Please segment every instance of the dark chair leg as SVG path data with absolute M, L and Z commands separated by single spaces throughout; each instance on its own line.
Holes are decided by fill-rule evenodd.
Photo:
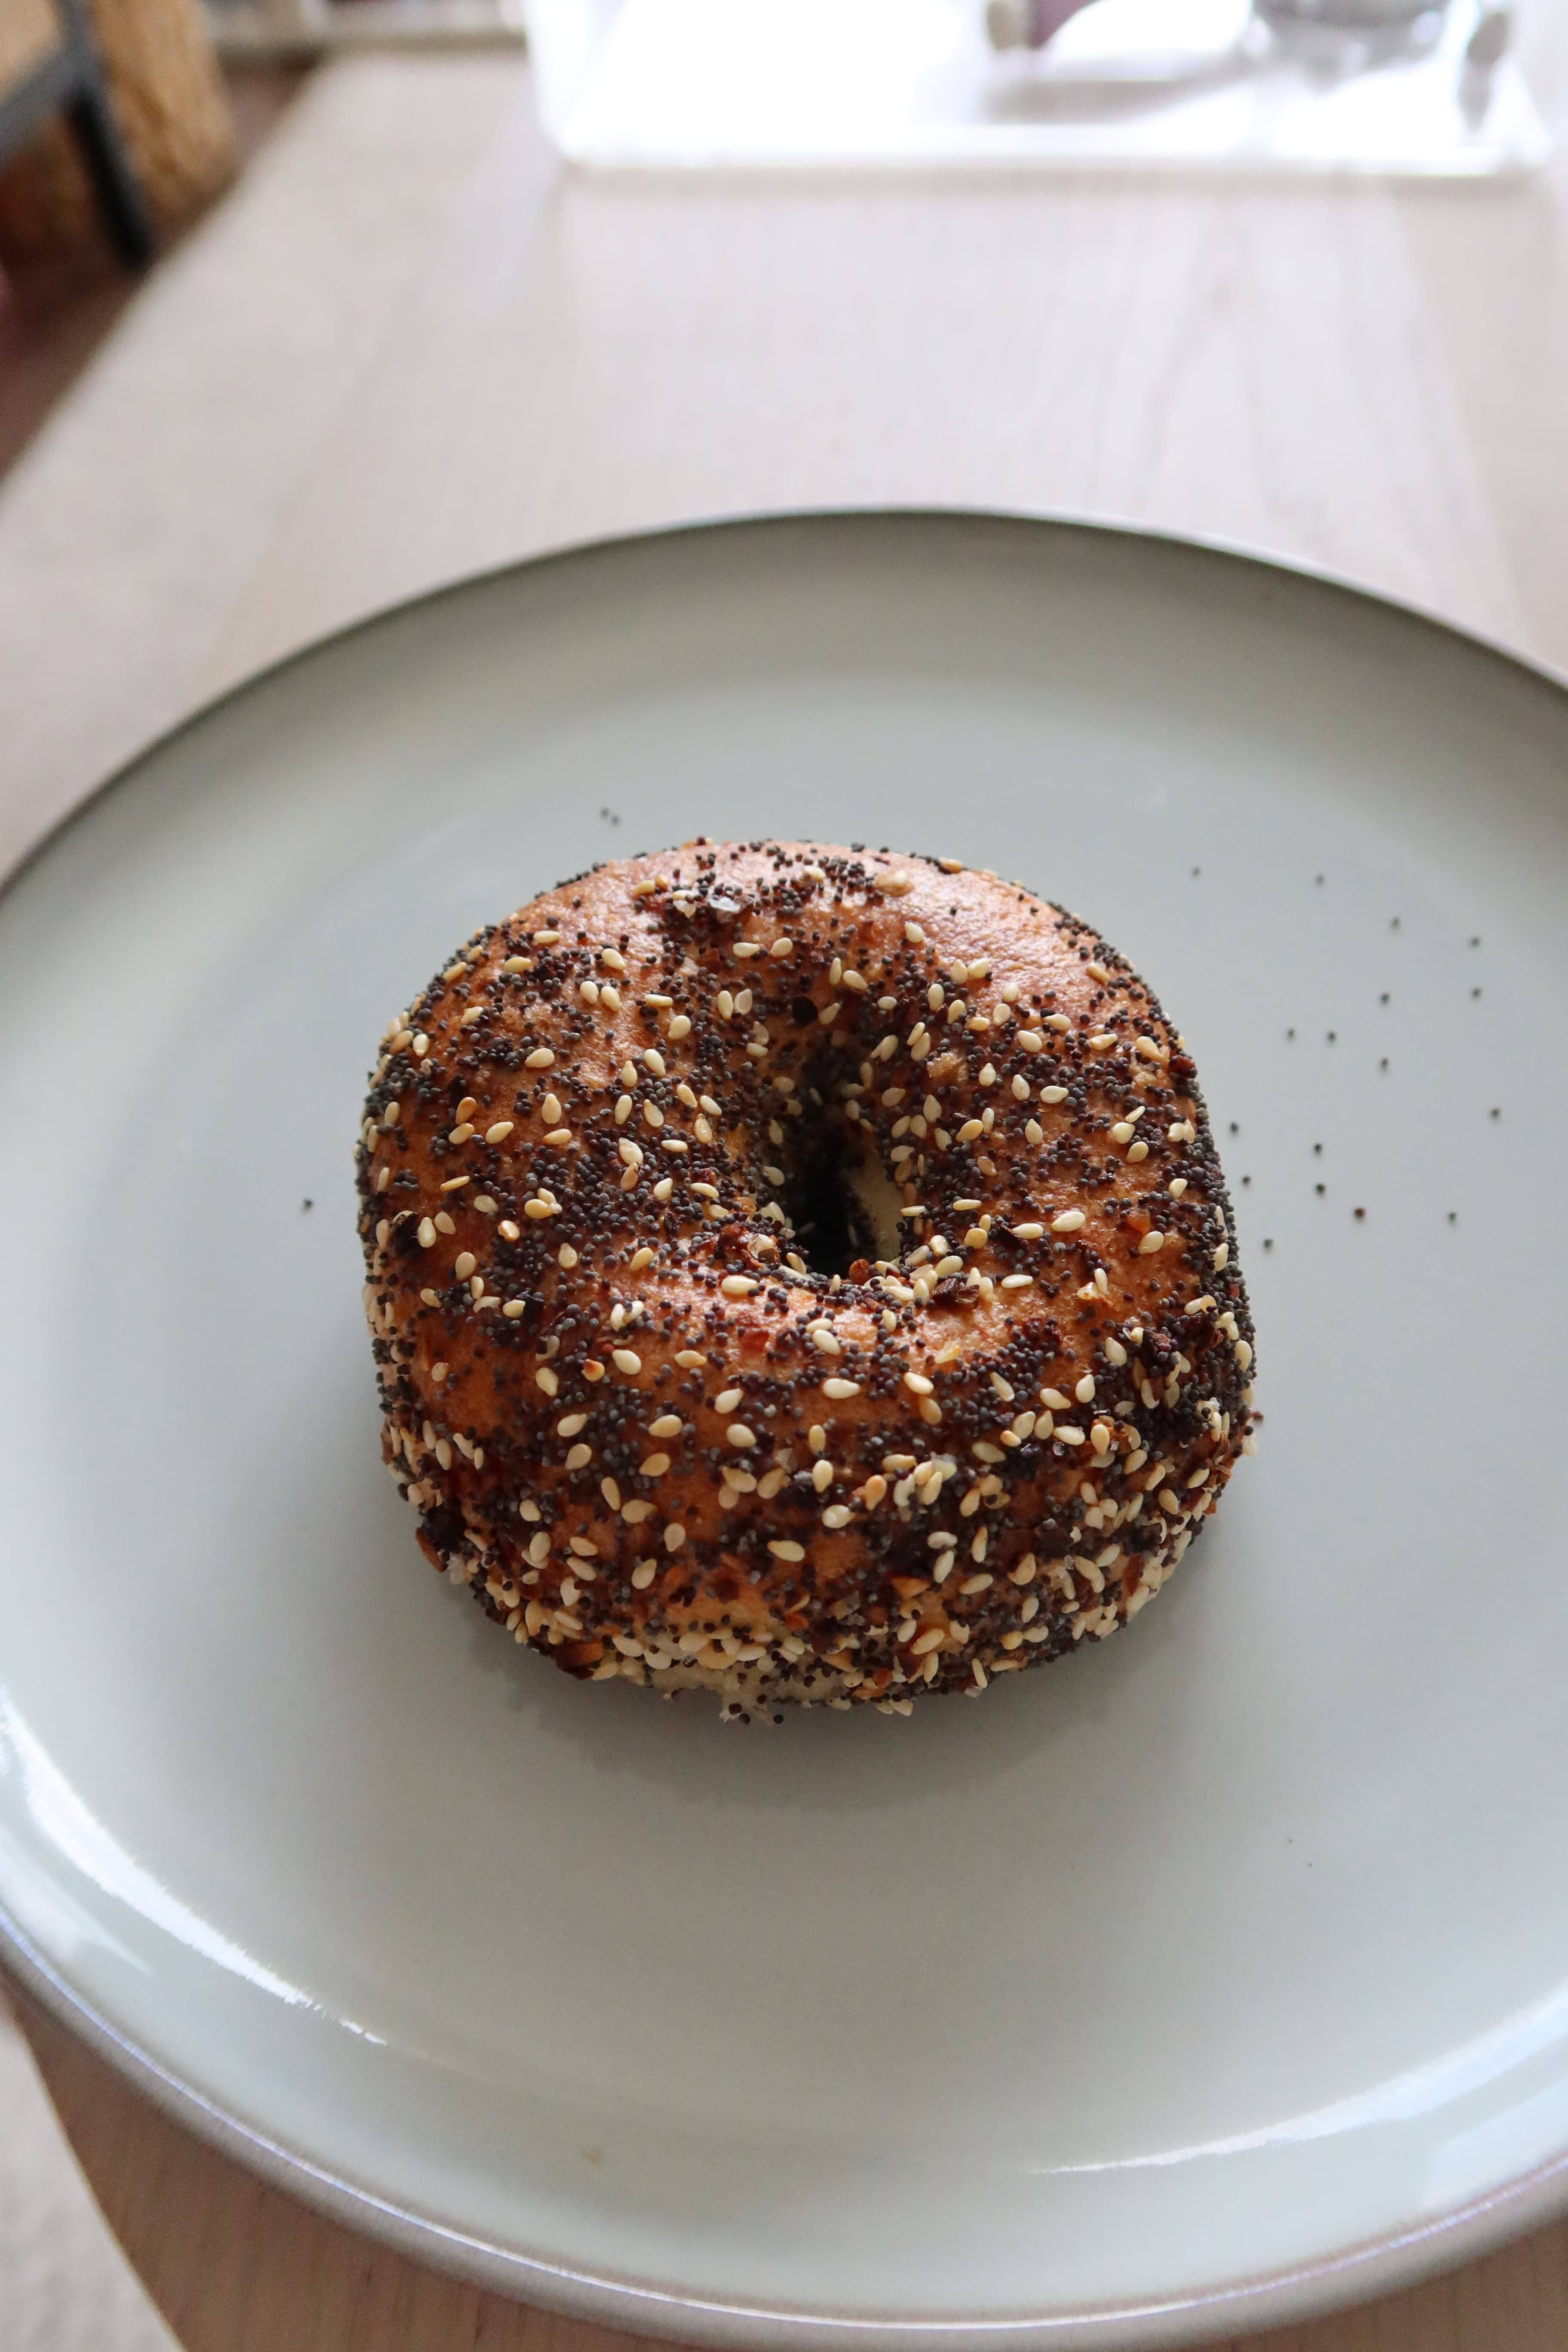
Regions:
M 108 231 L 120 255 L 132 268 L 143 268 L 153 257 L 154 244 L 152 223 L 140 185 L 110 108 L 101 82 L 97 90 L 85 91 L 72 101 L 66 111 L 80 147 Z
M 85 0 L 55 0 L 56 13 L 75 66 L 76 91 L 64 109 L 83 155 L 105 225 L 118 252 L 130 267 L 141 268 L 152 258 L 154 247 L 153 226 L 146 203 L 112 111 L 108 87 Z

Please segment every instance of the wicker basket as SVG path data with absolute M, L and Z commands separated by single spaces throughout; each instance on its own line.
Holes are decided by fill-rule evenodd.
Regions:
M 90 0 L 89 10 L 106 68 L 117 119 L 154 223 L 166 234 L 184 225 L 231 180 L 236 167 L 234 126 L 226 91 L 205 31 L 198 0 Z M 0 258 L 14 263 L 104 240 L 103 229 L 79 151 L 63 121 L 52 121 L 0 174 Z

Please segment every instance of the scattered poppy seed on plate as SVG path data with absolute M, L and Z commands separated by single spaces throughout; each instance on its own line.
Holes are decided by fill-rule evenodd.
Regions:
M 301 1203 L 302 1212 L 310 1212 L 313 1206 L 313 1200 L 309 1197 L 304 1197 Z
M 1356 1220 L 1364 1220 L 1366 1213 L 1364 1206 L 1357 1206 L 1353 1212 L 1353 1215 Z
M 1326 1192 L 1326 1185 L 1321 1182 L 1315 1186 L 1315 1191 L 1318 1195 L 1322 1197 Z
M 1490 1111 L 1490 1116 L 1493 1119 L 1497 1119 L 1500 1118 L 1500 1107 L 1493 1107 Z
M 1479 986 L 1475 986 L 1470 992 L 1473 1000 L 1480 998 L 1482 994 L 1482 989 Z
M 1385 1071 L 1390 1067 L 1389 1058 L 1385 1056 L 1381 1058 L 1379 1064 L 1380 1070 Z
M 1274 1246 L 1274 1242 L 1272 1237 L 1265 1237 L 1263 1244 L 1263 1247 L 1265 1251 L 1271 1251 Z

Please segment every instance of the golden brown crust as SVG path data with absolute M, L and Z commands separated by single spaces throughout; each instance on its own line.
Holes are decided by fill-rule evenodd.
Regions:
M 781 1698 L 893 1705 L 1017 1670 L 1124 1622 L 1162 1583 L 1249 1443 L 1252 1327 L 1219 1167 L 1191 1061 L 1144 984 L 1091 929 L 1014 886 L 944 861 L 805 845 L 704 843 L 594 870 L 478 936 L 386 1034 L 362 1127 L 358 1181 L 388 1460 L 420 1514 L 423 1546 L 509 1628 L 576 1675 L 715 1687 L 735 1713 Z

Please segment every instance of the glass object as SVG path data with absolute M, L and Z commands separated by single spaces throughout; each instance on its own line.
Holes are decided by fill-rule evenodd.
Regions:
M 1069 16 L 1044 47 L 999 50 L 986 35 L 986 0 L 524 0 L 543 122 L 566 156 L 595 169 L 679 172 L 961 166 L 1020 170 L 1108 166 L 1479 177 L 1527 168 L 1544 159 L 1550 142 L 1506 38 L 1510 13 L 1484 0 L 1453 0 L 1412 13 L 1412 0 L 1099 0 Z

